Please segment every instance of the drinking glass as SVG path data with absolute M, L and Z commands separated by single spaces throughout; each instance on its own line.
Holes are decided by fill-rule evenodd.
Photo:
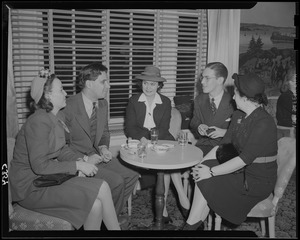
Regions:
M 188 133 L 183 131 L 180 131 L 178 135 L 178 141 L 179 145 L 183 146 L 187 145 L 188 141 Z
M 152 128 L 151 131 L 151 143 L 154 145 L 156 145 L 158 141 L 158 137 L 159 133 L 158 129 L 154 128 Z
M 146 157 L 147 154 L 146 149 L 146 144 L 144 144 L 140 143 L 139 145 L 138 143 L 138 151 L 137 149 L 138 153 L 138 155 L 141 159 L 142 158 Z

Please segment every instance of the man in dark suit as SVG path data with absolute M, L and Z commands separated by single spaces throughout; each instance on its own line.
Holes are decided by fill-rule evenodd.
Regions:
M 218 145 L 220 141 L 225 134 L 229 125 L 234 108 L 232 104 L 232 96 L 223 88 L 228 75 L 228 71 L 224 64 L 217 62 L 211 62 L 206 65 L 201 77 L 201 83 L 203 92 L 198 95 L 194 100 L 194 107 L 193 116 L 190 125 L 192 131 L 198 140 L 196 144 L 203 152 L 204 157 L 214 146 Z
M 84 67 L 78 75 L 79 81 L 78 86 L 82 92 L 68 98 L 66 108 L 61 112 L 64 116 L 66 124 L 71 132 L 67 135 L 67 140 L 71 148 L 85 161 L 95 164 L 99 169 L 95 177 L 104 179 L 110 186 L 115 207 L 117 214 L 120 214 L 125 203 L 132 192 L 140 174 L 123 165 L 117 158 L 113 158 L 112 154 L 109 150 L 110 139 L 110 135 L 108 127 L 108 102 L 104 99 L 109 89 L 109 85 L 107 75 L 107 68 L 100 63 L 96 62 Z M 119 218 L 119 223 L 124 223 L 123 219 Z

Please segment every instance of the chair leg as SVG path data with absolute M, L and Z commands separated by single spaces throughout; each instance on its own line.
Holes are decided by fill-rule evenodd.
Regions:
M 216 213 L 215 216 L 216 214 L 215 219 L 215 230 L 220 231 L 221 227 L 222 218 L 218 215 Z
M 208 230 L 211 230 L 212 228 L 212 213 L 209 213 L 207 222 L 207 226 Z
M 265 223 L 266 219 L 265 218 L 261 218 L 260 220 L 260 224 L 262 236 L 263 237 L 267 236 L 266 235 L 266 221 Z
M 269 234 L 269 238 L 275 238 L 275 216 L 270 217 L 268 218 Z
M 132 194 L 130 194 L 130 195 L 127 202 L 128 204 L 128 216 L 131 216 L 132 212 Z

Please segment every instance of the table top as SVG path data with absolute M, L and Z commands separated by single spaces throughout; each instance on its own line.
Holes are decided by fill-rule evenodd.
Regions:
M 165 143 L 174 145 L 174 148 L 170 148 L 167 152 L 159 153 L 156 152 L 150 147 L 147 148 L 147 153 L 145 157 L 141 158 L 136 154 L 129 153 L 128 149 L 121 147 L 120 151 L 120 155 L 123 160 L 128 163 L 132 165 L 144 168 L 151 169 L 159 169 L 164 170 L 177 169 L 181 169 L 193 166 L 197 164 L 202 160 L 203 156 L 203 152 L 197 147 L 193 145 L 188 144 L 185 146 L 180 145 L 175 141 L 159 140 L 158 143 L 159 145 Z

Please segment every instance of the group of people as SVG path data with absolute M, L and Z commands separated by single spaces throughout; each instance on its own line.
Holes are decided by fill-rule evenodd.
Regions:
M 82 227 L 86 230 L 100 230 L 103 221 L 108 230 L 120 230 L 121 218 L 120 214 L 137 181 L 151 175 L 155 178 L 156 173 L 127 166 L 117 158 L 114 158 L 109 150 L 110 136 L 108 126 L 108 105 L 105 99 L 109 86 L 106 67 L 96 61 L 82 68 L 78 76 L 80 92 L 66 100 L 66 93 L 63 89 L 61 81 L 54 75 L 36 77 L 32 82 L 31 91 L 33 106 L 36 110 L 28 119 L 19 132 L 9 174 L 12 190 L 12 200 L 26 208 L 67 220 L 77 229 Z M 180 229 L 185 230 L 204 229 L 203 223 L 211 209 L 223 218 L 235 224 L 243 222 L 251 208 L 270 194 L 274 188 L 277 175 L 277 129 L 273 118 L 263 109 L 267 102 L 264 83 L 261 78 L 253 74 L 241 75 L 234 74 L 234 94 L 233 98 L 225 89 L 224 84 L 228 76 L 228 71 L 225 65 L 219 62 L 207 63 L 200 79 L 203 92 L 194 99 L 194 111 L 190 126 L 198 140 L 196 146 L 203 151 L 203 161 L 190 170 L 195 184 L 192 204 L 184 193 L 181 178 L 181 173 L 175 170 L 164 173 L 166 203 L 171 178 L 177 191 L 182 213 L 186 221 Z M 159 131 L 158 140 L 175 140 L 169 131 L 172 107 L 170 99 L 160 93 L 166 79 L 161 76 L 159 68 L 155 66 L 147 66 L 143 72 L 136 77 L 141 90 L 140 94 L 133 95 L 129 100 L 126 111 L 125 124 L 125 137 L 139 140 L 143 142 L 150 140 L 150 130 L 156 127 Z M 60 185 L 41 188 L 35 187 L 32 182 L 39 175 L 64 172 L 77 173 L 77 177 L 72 178 Z M 216 152 L 219 146 L 228 143 L 233 144 L 239 155 L 223 163 L 216 161 Z M 172 222 L 165 205 L 163 216 L 164 223 Z

